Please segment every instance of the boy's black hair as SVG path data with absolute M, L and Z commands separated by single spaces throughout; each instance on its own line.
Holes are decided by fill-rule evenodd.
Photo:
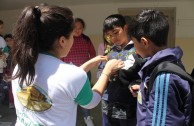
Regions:
M 4 37 L 5 41 L 7 38 L 13 38 L 12 34 L 6 34 Z
M 103 32 L 106 33 L 108 31 L 112 30 L 116 27 L 122 27 L 123 28 L 126 24 L 126 22 L 124 16 L 123 16 L 120 14 L 113 14 L 109 16 L 104 20 L 103 27 Z
M 146 9 L 142 11 L 137 15 L 136 19 L 133 20 L 132 23 L 129 24 L 129 28 L 131 29 L 128 29 L 129 33 L 130 36 L 136 38 L 139 42 L 141 39 L 141 37 L 145 37 L 151 40 L 155 45 L 160 46 L 166 46 L 167 44 L 168 33 L 169 29 L 169 25 L 167 17 L 160 11 L 158 10 L 150 9 Z

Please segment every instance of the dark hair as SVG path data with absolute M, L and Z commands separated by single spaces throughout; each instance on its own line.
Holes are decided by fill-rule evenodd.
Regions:
M 169 29 L 169 25 L 167 17 L 160 11 L 152 9 L 146 9 L 142 11 L 141 11 L 133 21 L 129 25 L 130 29 L 128 29 L 129 33 L 130 36 L 136 38 L 139 42 L 141 38 L 141 37 L 145 37 L 151 40 L 155 45 L 160 46 L 166 46 L 167 44 L 168 33 Z
M 14 33 L 14 38 L 16 42 L 16 43 L 13 48 L 13 63 L 18 65 L 18 70 L 15 76 L 13 77 L 15 78 L 19 77 L 21 82 L 20 83 L 20 87 L 22 87 L 22 83 L 25 81 L 27 85 L 31 85 L 29 84 L 34 80 L 35 70 L 34 66 L 37 60 L 39 52 L 46 52 L 53 49 L 53 46 L 54 42 L 62 36 L 66 37 L 64 38 L 69 38 L 73 30 L 74 23 L 73 18 L 73 14 L 71 10 L 67 8 L 54 6 L 40 6 L 42 7 L 29 6 L 24 9 L 20 15 L 15 28 Z M 25 77 L 28 75 L 28 78 Z
M 5 36 L 4 34 L 4 39 L 11 38 L 13 38 L 12 34 L 6 34 Z
M 86 26 L 84 20 L 80 18 L 75 18 L 75 23 L 78 22 L 80 22 L 82 25 L 85 30 L 85 28 Z
M 1 19 L 0 21 L 0 25 L 4 24 L 4 23 Z
M 108 31 L 112 30 L 116 27 L 120 27 L 125 28 L 123 27 L 127 24 L 126 23 L 124 16 L 123 16 L 119 14 L 114 14 L 109 16 L 104 20 L 103 27 L 103 32 L 106 33 Z

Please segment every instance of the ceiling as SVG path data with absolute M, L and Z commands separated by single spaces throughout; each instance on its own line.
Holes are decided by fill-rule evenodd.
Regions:
M 160 2 L 164 1 L 168 2 L 173 1 L 184 1 L 182 0 L 0 0 L 0 10 L 10 10 L 21 9 L 25 7 L 25 6 L 32 5 L 38 5 L 42 3 L 46 3 L 50 5 L 54 5 L 66 6 L 87 4 L 99 4 L 112 3 L 116 3 L 133 2 L 157 2 L 161 1 Z M 193 1 L 191 0 L 183 0 L 186 1 Z M 65 2 L 65 5 L 64 4 Z

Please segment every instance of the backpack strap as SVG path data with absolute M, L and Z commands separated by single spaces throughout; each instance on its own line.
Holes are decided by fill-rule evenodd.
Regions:
M 149 94 L 152 89 L 153 85 L 153 84 L 155 80 L 155 79 L 159 73 L 164 72 L 176 74 L 182 78 L 183 79 L 187 80 L 193 84 L 194 84 L 194 79 L 184 70 L 179 66 L 169 61 L 164 61 L 166 62 L 163 62 L 157 65 L 152 72 L 149 80 L 148 90 Z

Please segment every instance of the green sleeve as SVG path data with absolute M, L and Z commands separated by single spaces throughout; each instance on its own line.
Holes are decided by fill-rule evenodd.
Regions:
M 89 102 L 90 104 L 90 100 L 91 101 L 93 97 L 93 93 L 91 88 L 89 79 L 87 77 L 87 79 L 84 85 L 76 98 L 75 101 L 76 102 L 80 105 L 84 105 L 83 106 L 88 104 Z

